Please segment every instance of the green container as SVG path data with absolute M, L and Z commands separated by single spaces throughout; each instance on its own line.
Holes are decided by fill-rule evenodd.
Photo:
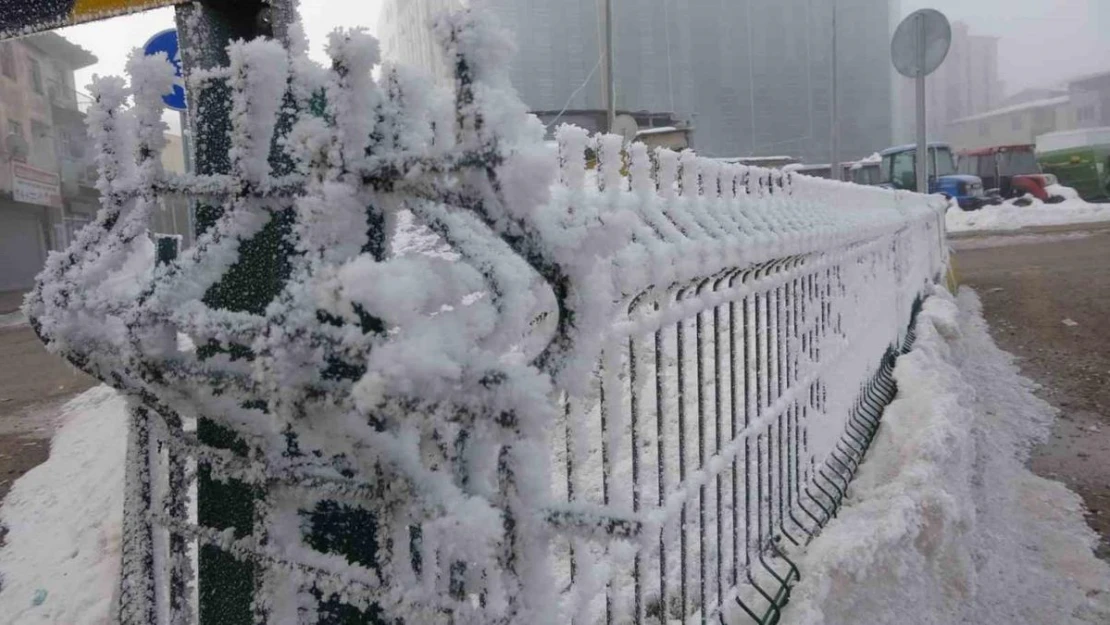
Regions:
M 1103 127 L 1051 133 L 1039 136 L 1036 140 L 1037 159 L 1045 173 L 1054 174 L 1062 185 L 1074 188 L 1084 200 L 1095 202 L 1110 202 L 1110 127 Z

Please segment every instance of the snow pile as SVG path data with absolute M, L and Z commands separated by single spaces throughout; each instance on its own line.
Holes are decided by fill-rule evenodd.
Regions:
M 929 299 L 917 323 L 917 346 L 896 365 L 899 396 L 886 410 L 881 430 L 851 490 L 850 501 L 810 546 L 800 564 L 804 574 L 783 621 L 809 625 L 871 624 L 926 625 L 1039 625 L 1045 623 L 1110 623 L 1110 568 L 1091 553 L 1097 537 L 1083 522 L 1081 499 L 1061 484 L 1036 477 L 1023 466 L 1030 444 L 1046 435 L 1055 410 L 1032 394 L 1032 383 L 1019 375 L 1012 357 L 997 348 L 989 337 L 976 294 L 965 289 L 957 300 L 942 290 Z
M 62 410 L 63 425 L 52 441 L 49 459 L 16 481 L 0 509 L 0 522 L 8 531 L 4 547 L 0 549 L 0 614 L 4 623 L 36 623 L 56 625 L 100 625 L 109 621 L 111 601 L 118 584 L 123 496 L 123 460 L 127 434 L 125 401 L 119 394 L 104 386 L 89 390 L 68 403 Z
M 1016 230 L 1026 227 L 1061 225 L 1077 223 L 1105 222 L 1110 221 L 1110 204 L 1091 204 L 1077 197 L 1074 190 L 1066 187 L 1055 186 L 1051 193 L 1067 197 L 1066 201 L 1056 204 L 1046 204 L 1030 196 L 1031 205 L 1023 207 L 1016 206 L 1009 202 L 996 206 L 989 206 L 973 211 L 963 211 L 953 203 L 946 216 L 947 230 L 951 232 Z
M 1080 195 L 1076 189 L 1059 184 L 1054 184 L 1052 185 L 1048 185 L 1045 189 L 1049 196 L 1057 196 L 1062 197 L 1066 200 L 1080 200 Z

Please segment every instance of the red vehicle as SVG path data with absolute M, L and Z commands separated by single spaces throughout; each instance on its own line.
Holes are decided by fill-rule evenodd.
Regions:
M 1056 203 L 1064 200 L 1063 197 L 1050 194 L 1046 187 L 1057 184 L 1056 175 L 1042 173 L 1036 157 L 1033 145 L 1012 145 L 985 148 L 961 152 L 959 156 L 958 171 L 963 174 L 975 175 L 981 178 L 988 195 L 996 195 L 1005 200 L 1023 197 L 1028 194 L 1046 203 Z

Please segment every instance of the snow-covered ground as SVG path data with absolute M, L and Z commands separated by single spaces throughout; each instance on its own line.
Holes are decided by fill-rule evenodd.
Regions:
M 1011 356 L 997 348 L 987 332 L 976 293 L 964 289 L 957 300 L 944 292 L 929 299 L 919 321 L 916 347 L 896 365 L 899 395 L 886 411 L 878 437 L 851 490 L 850 502 L 808 549 L 800 565 L 804 575 L 783 622 L 810 625 L 871 624 L 928 625 L 1028 625 L 1076 623 L 1110 624 L 1110 566 L 1094 557 L 1095 534 L 1083 523 L 1081 499 L 1061 484 L 1035 476 L 1023 466 L 1030 444 L 1046 435 L 1056 411 L 1032 394 L 1033 383 L 1020 376 Z
M 1040 625 L 1044 623 L 1110 623 L 1110 567 L 1092 556 L 1093 534 L 1082 521 L 1080 498 L 1060 484 L 1034 476 L 1022 465 L 1029 446 L 1047 432 L 1055 411 L 1032 394 L 1032 383 L 1019 376 L 1012 357 L 997 348 L 988 335 L 976 294 L 965 290 L 957 300 L 943 291 L 928 300 L 918 323 L 918 341 L 913 351 L 898 362 L 899 397 L 887 410 L 884 423 L 842 512 L 809 547 L 801 564 L 804 575 L 783 621 L 792 625 L 888 624 L 909 625 Z M 15 623 L 89 625 L 107 622 L 118 569 L 126 409 L 120 396 L 103 387 L 85 393 L 66 405 L 66 424 L 53 440 L 50 460 L 18 480 L 0 511 L 0 519 L 11 530 L 0 554 L 0 613 Z
M 125 401 L 115 392 L 103 386 L 89 390 L 71 401 L 63 408 L 62 425 L 52 442 L 49 459 L 16 481 L 0 509 L 0 521 L 8 531 L 5 545 L 0 551 L 0 624 L 101 625 L 109 622 L 110 605 L 117 583 L 122 518 L 123 472 L 126 437 Z
M 1079 198 L 1074 190 L 1064 186 L 1055 185 L 1049 188 L 1050 194 L 1064 196 L 1066 201 L 1056 204 L 1046 204 L 1031 197 L 1032 204 L 1028 206 L 1015 206 L 1011 200 L 997 206 L 989 206 L 975 211 L 964 211 L 953 204 L 946 216 L 946 225 L 949 232 L 1000 230 L 1014 230 L 1032 226 L 1046 226 L 1110 221 L 1110 204 L 1091 204 Z
M 27 320 L 24 314 L 20 309 L 9 313 L 0 314 L 0 328 L 14 327 L 27 324 Z

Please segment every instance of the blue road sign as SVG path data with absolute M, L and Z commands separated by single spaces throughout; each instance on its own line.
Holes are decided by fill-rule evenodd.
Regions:
M 163 96 L 163 100 L 167 108 L 183 112 L 186 108 L 186 98 L 181 66 L 181 59 L 178 36 L 176 29 L 169 29 L 158 33 L 151 37 L 144 46 L 144 54 L 149 56 L 163 51 L 175 68 L 176 76 L 172 93 Z

